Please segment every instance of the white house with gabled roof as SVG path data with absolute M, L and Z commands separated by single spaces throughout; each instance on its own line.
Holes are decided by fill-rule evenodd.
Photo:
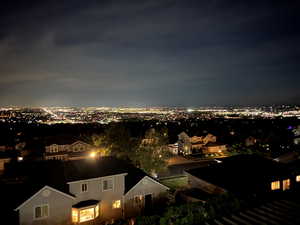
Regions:
M 66 224 L 70 223 L 77 224 L 85 222 L 105 221 L 115 219 L 134 216 L 146 210 L 151 209 L 152 205 L 161 194 L 167 192 L 168 188 L 143 172 L 143 171 L 112 157 L 105 157 L 95 160 L 85 160 L 61 162 L 63 170 L 59 175 L 63 179 L 57 178 L 56 182 L 47 181 L 45 185 L 35 191 L 32 191 L 24 201 L 15 208 L 19 215 L 19 221 L 21 225 L 56 224 Z M 63 180 L 63 182 L 57 182 L 57 180 Z

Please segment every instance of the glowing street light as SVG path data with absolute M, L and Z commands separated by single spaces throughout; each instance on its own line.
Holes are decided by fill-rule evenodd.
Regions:
M 23 161 L 23 157 L 18 157 L 17 160 L 19 161 Z
M 214 160 L 218 163 L 222 163 L 222 161 L 215 159 Z
M 89 158 L 95 158 L 96 156 L 96 152 L 91 152 L 89 156 L 91 157 Z

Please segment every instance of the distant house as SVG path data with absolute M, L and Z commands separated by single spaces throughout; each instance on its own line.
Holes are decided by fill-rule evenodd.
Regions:
M 0 160 L 0 173 L 2 173 L 3 172 L 5 168 L 5 164 L 10 162 L 11 160 L 11 158 L 5 157 L 6 158 L 1 157 Z
M 19 222 L 21 225 L 58 224 L 67 224 L 72 223 L 77 224 L 89 221 L 93 223 L 115 219 L 134 216 L 152 207 L 156 200 L 161 194 L 166 192 L 168 188 L 157 181 L 140 170 L 124 162 L 112 157 L 101 157 L 103 158 L 92 160 L 64 161 L 48 161 L 48 165 L 46 169 L 37 171 L 39 174 L 35 176 L 36 183 L 30 186 L 32 190 L 24 189 L 24 200 L 18 204 L 15 208 L 19 216 Z
M 187 155 L 194 153 L 194 152 L 207 154 L 208 153 L 220 153 L 226 151 L 227 149 L 225 144 L 217 143 L 216 140 L 217 140 L 216 136 L 212 135 L 213 134 L 208 134 L 205 136 L 196 136 L 190 137 L 184 132 L 183 132 L 178 135 L 178 153 L 182 154 Z
M 204 154 L 215 153 L 220 153 L 226 151 L 227 149 L 226 145 L 221 143 L 213 142 L 211 142 L 209 143 L 204 146 L 203 145 L 202 151 Z
M 0 145 L 0 152 L 3 152 L 13 150 L 13 147 L 5 145 Z
M 246 138 L 245 141 L 245 145 L 248 146 L 252 146 L 256 144 L 257 143 L 257 139 L 251 136 L 250 136 Z
M 143 140 L 142 138 L 141 145 L 141 146 L 145 146 L 153 144 L 157 144 L 158 142 L 158 138 L 144 138 Z
M 290 170 L 286 165 L 262 157 L 251 155 L 238 155 L 240 156 L 235 156 L 224 159 L 218 163 L 205 167 L 193 169 L 185 171 L 188 177 L 189 186 L 193 188 L 198 188 L 212 194 L 221 193 L 229 191 L 238 194 L 244 194 L 248 195 L 255 194 L 262 194 L 288 190 L 292 188 L 295 183 L 297 176 L 293 175 Z
M 202 136 L 198 137 L 200 136 L 194 136 L 190 138 L 191 146 L 192 150 L 199 150 L 206 144 L 205 140 Z
M 89 157 L 91 152 L 95 149 L 95 147 L 82 141 L 75 141 L 75 142 L 68 144 L 52 144 L 48 146 L 45 147 L 44 159 L 47 160 L 77 160 L 87 158 Z
M 168 145 L 168 149 L 171 154 L 178 155 L 178 143 L 173 143 L 175 144 L 170 144 Z

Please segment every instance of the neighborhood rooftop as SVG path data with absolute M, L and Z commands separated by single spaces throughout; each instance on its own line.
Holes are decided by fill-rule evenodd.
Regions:
M 187 173 L 193 176 L 210 183 L 234 192 L 247 192 L 256 190 L 255 184 L 259 185 L 265 181 L 271 182 L 272 181 L 286 176 L 287 178 L 290 174 L 289 169 L 285 165 L 276 162 L 272 160 L 257 156 L 253 155 L 239 155 L 232 157 L 223 159 L 220 163 L 209 165 L 211 166 L 186 170 Z

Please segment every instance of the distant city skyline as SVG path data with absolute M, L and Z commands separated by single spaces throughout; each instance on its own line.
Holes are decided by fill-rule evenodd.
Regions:
M 106 107 L 50 107 L 28 108 L 17 107 L 13 108 L 8 108 L 0 107 L 0 121 L 14 124 L 19 122 L 31 124 L 31 123 L 46 124 L 53 124 L 66 123 L 70 124 L 83 123 L 95 123 L 108 124 L 112 122 L 119 122 L 129 120 L 135 120 L 144 121 L 155 120 L 162 123 L 171 122 L 175 122 L 184 119 L 207 120 L 218 118 L 231 119 L 255 119 L 262 118 L 266 119 L 287 118 L 300 119 L 300 107 L 296 106 L 282 106 L 278 107 L 232 107 L 228 108 L 224 107 L 196 107 L 192 108 L 178 107 Z M 293 128 L 293 126 L 289 126 L 289 130 Z
M 271 0 L 235 1 L 162 0 L 82 1 L 21 1 L 11 0 L 2 3 L 0 11 L 0 106 L 26 106 L 30 107 L 49 106 L 79 106 L 140 107 L 171 106 L 175 107 L 226 106 L 252 106 L 288 104 L 300 104 L 300 66 L 299 62 L 300 52 L 300 5 L 299 1 L 275 1 Z
M 230 104 L 226 105 L 201 105 L 195 106 L 173 105 L 175 106 L 169 105 L 132 105 L 134 106 L 128 105 L 117 105 L 113 106 L 105 105 L 90 105 L 86 106 L 78 105 L 38 105 L 34 106 L 26 105 L 1 105 L 0 108 L 182 108 L 189 109 L 210 108 L 246 108 L 275 107 L 283 107 L 281 106 L 290 107 L 300 107 L 300 104 L 261 104 L 245 105 Z

